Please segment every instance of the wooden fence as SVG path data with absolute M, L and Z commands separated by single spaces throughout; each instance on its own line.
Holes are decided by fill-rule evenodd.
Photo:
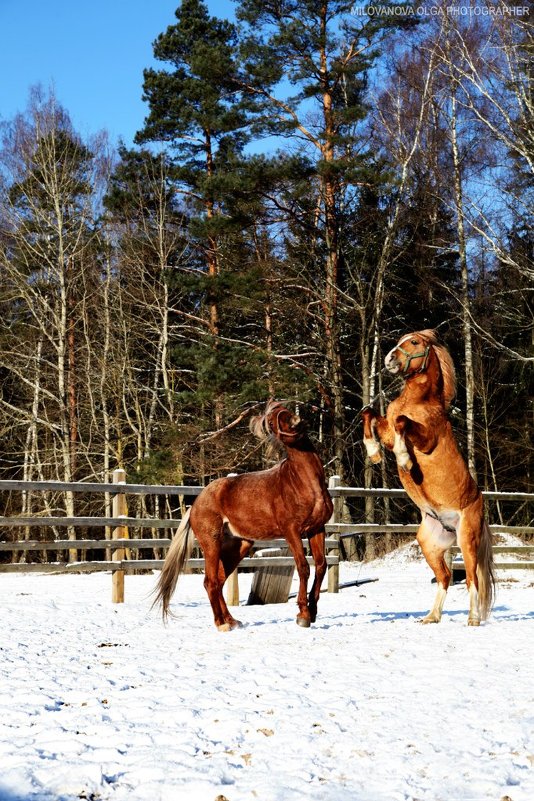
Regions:
M 519 493 L 483 491 L 487 513 L 489 505 L 507 504 L 516 506 L 520 504 L 528 507 L 527 516 L 529 521 L 527 525 L 514 525 L 502 522 L 496 523 L 490 522 L 489 529 L 494 534 L 509 534 L 519 538 L 523 537 L 534 538 L 534 515 L 530 513 L 530 508 L 534 506 L 534 493 Z M 407 500 L 407 493 L 402 489 L 355 488 L 340 486 L 338 476 L 333 476 L 330 480 L 330 493 L 334 501 L 334 520 L 343 522 L 343 505 L 348 498 L 364 498 L 383 499 L 387 502 L 396 499 Z M 378 523 L 355 523 L 337 522 L 327 527 L 328 530 L 337 532 L 341 541 L 354 536 L 403 535 L 415 535 L 420 524 Z M 513 544 L 493 545 L 494 555 L 510 554 L 519 557 L 516 561 L 496 561 L 497 569 L 534 569 L 534 541 L 528 544 L 519 545 Z M 450 549 L 450 557 L 457 557 L 461 550 L 455 546 Z M 463 562 L 456 558 L 454 564 L 455 569 L 463 570 Z M 494 519 L 490 513 L 489 520 Z
M 181 517 L 162 519 L 130 517 L 127 511 L 127 495 L 179 497 L 182 504 L 184 498 L 191 498 L 201 493 L 202 487 L 181 485 L 149 485 L 127 484 L 124 471 L 116 470 L 113 477 L 113 483 L 0 481 L 0 492 L 63 492 L 98 494 L 108 493 L 113 499 L 112 516 L 80 517 L 52 516 L 0 516 L 0 552 L 21 553 L 21 561 L 0 564 L 0 572 L 79 572 L 112 571 L 112 600 L 119 603 L 124 597 L 124 576 L 126 572 L 161 568 L 164 560 L 156 558 L 139 558 L 138 550 L 165 550 L 171 544 L 170 536 L 156 537 L 154 533 L 160 530 L 171 532 L 179 526 Z M 382 499 L 387 503 L 407 497 L 402 489 L 366 489 L 341 486 L 337 476 L 332 476 L 329 483 L 330 492 L 334 502 L 334 514 L 327 527 L 328 589 L 337 592 L 339 585 L 339 550 L 343 559 L 346 555 L 344 542 L 358 537 L 372 540 L 378 536 L 414 536 L 418 524 L 383 522 L 347 522 L 347 506 L 354 499 Z M 109 535 L 102 539 L 32 539 L 28 536 L 10 541 L 4 540 L 5 530 L 20 529 L 27 532 L 36 527 L 45 528 L 67 528 L 71 531 L 94 528 L 104 529 Z M 498 562 L 498 569 L 534 568 L 534 561 L 528 557 L 534 550 L 534 545 L 494 545 L 495 554 L 516 554 L 517 561 Z M 486 502 L 533 504 L 534 494 L 485 492 Z M 530 525 L 522 526 L 492 523 L 489 528 L 494 532 L 534 536 L 534 526 Z M 79 560 L 79 552 L 84 554 L 89 550 L 106 550 L 106 560 Z M 252 555 L 241 562 L 240 568 L 265 567 L 265 561 Z M 237 572 L 229 583 L 229 603 L 235 603 L 238 595 Z M 270 558 L 269 566 L 291 565 L 292 557 L 283 556 Z M 150 529 L 152 537 L 130 538 L 130 529 Z M 68 554 L 68 560 L 50 562 L 47 555 L 52 551 Z M 204 566 L 202 558 L 193 558 L 190 563 L 192 569 Z M 27 557 L 34 552 L 41 552 L 41 561 L 28 562 Z M 268 542 L 275 548 L 281 541 Z M 267 543 L 262 542 L 260 547 L 265 548 Z

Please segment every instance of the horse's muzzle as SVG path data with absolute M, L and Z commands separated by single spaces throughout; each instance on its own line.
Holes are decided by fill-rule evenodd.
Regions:
M 395 374 L 399 372 L 401 368 L 401 364 L 394 355 L 390 353 L 386 356 L 384 364 L 386 368 L 390 373 Z

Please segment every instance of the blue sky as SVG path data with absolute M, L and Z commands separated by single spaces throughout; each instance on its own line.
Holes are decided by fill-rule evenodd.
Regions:
M 69 111 L 76 130 L 85 137 L 106 128 L 116 142 L 120 136 L 129 146 L 136 131 L 140 129 L 147 109 L 141 99 L 143 69 L 153 64 L 152 43 L 158 34 L 175 21 L 174 13 L 180 0 L 92 0 L 86 4 L 73 0 L 0 0 L 0 119 L 7 120 L 26 107 L 30 86 L 41 83 L 45 88 L 52 84 L 59 102 Z M 233 17 L 234 4 L 230 0 L 207 0 L 211 14 L 222 17 Z

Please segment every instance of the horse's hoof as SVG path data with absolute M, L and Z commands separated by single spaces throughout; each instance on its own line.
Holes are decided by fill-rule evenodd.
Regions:
M 467 625 L 470 626 L 480 626 L 480 620 L 478 619 L 468 619 L 468 621 Z
M 379 463 L 382 461 L 382 457 L 380 453 L 375 453 L 369 457 L 371 462 L 375 464 Z
M 440 619 L 438 619 L 432 616 L 426 616 L 425 618 L 419 619 L 419 623 L 423 625 L 430 624 L 436 624 L 440 622 Z
M 299 626 L 307 628 L 310 627 L 311 623 L 310 619 L 308 618 L 297 616 L 296 621 Z
M 231 622 L 227 622 L 223 624 L 217 626 L 218 631 L 223 632 L 227 632 L 233 630 L 237 628 L 241 628 L 243 624 L 240 621 L 234 620 Z

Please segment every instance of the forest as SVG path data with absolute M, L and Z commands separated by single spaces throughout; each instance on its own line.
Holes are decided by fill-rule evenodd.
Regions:
M 217 476 L 265 467 L 265 449 L 249 434 L 248 421 L 273 397 L 287 401 L 307 422 L 329 474 L 352 486 L 398 486 L 392 459 L 372 469 L 362 446 L 360 409 L 371 402 L 383 410 L 400 386 L 383 368 L 383 357 L 403 333 L 434 327 L 453 355 L 459 380 L 452 421 L 470 469 L 484 490 L 533 492 L 534 322 L 532 211 L 534 162 L 531 25 L 528 14 L 501 13 L 465 16 L 448 13 L 445 3 L 427 15 L 404 3 L 405 14 L 365 13 L 365 6 L 342 0 L 237 0 L 235 21 L 213 17 L 202 0 L 184 0 L 153 45 L 157 68 L 146 68 L 140 88 L 148 112 L 133 146 L 112 146 L 105 132 L 82 138 L 54 92 L 35 86 L 25 112 L 3 123 L 0 132 L 0 479 L 110 482 L 112 470 L 124 466 L 131 483 L 205 484 Z M 61 501 L 25 493 L 4 498 L 6 513 L 36 514 Z M 67 496 L 65 514 L 83 513 L 80 499 Z

